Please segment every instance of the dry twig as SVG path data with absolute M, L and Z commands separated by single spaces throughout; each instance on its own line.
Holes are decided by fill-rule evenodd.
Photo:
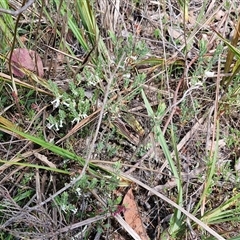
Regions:
M 0 8 L 0 12 L 3 13 L 9 14 L 15 16 L 19 15 L 20 14 L 33 4 L 35 0 L 29 0 L 26 4 L 19 9 L 15 11 L 10 10 L 6 9 Z

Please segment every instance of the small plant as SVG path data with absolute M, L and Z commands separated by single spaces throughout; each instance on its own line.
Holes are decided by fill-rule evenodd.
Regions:
M 154 31 L 154 36 L 156 39 L 160 39 L 161 35 L 161 33 L 159 28 L 156 28 Z
M 67 92 L 61 93 L 56 84 L 50 81 L 49 82 L 49 83 L 52 88 L 55 95 L 55 100 L 52 101 L 53 108 L 58 110 L 58 114 L 54 117 L 51 113 L 47 120 L 49 121 L 48 126 L 50 129 L 54 127 L 55 130 L 58 131 L 66 124 L 69 122 L 73 123 L 71 124 L 77 123 L 81 120 L 87 117 L 90 112 L 91 105 L 90 101 L 86 96 L 84 89 L 82 87 L 78 87 L 71 82 L 70 81 L 69 86 L 70 90 L 68 94 Z
M 71 216 L 76 214 L 78 210 L 76 206 L 75 205 L 71 203 L 71 201 L 69 197 L 69 194 L 66 192 L 64 192 L 64 193 L 57 197 L 55 199 L 56 204 L 60 207 L 60 208 L 66 215 L 68 222 L 70 217 Z

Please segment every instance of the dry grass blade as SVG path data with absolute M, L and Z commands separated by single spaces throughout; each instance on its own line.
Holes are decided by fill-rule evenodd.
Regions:
M 42 89 L 37 86 L 35 86 L 31 84 L 27 83 L 16 78 L 14 78 L 15 83 L 19 86 L 26 87 L 24 88 L 35 90 L 41 93 L 48 95 L 53 96 L 53 95 L 54 94 L 49 91 Z M 7 81 L 5 82 L 11 83 L 11 77 L 9 75 L 2 73 L 0 73 L 0 76 L 2 81 Z M 48 89 L 49 89 L 49 86 L 46 85 L 46 82 L 42 82 L 45 88 Z M 39 82 L 39 80 L 36 81 Z M 35 77 L 34 79 L 36 79 Z

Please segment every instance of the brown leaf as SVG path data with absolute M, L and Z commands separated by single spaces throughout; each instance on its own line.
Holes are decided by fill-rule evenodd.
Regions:
M 143 240 L 147 240 L 149 239 L 146 232 L 145 228 L 143 226 L 140 214 L 139 213 L 136 202 L 135 203 L 134 196 L 132 190 L 133 189 L 129 189 L 123 200 L 123 204 L 126 208 L 127 209 L 124 213 L 124 216 L 125 220 L 132 228 L 141 238 Z
M 25 68 L 31 71 L 36 73 L 38 76 L 43 77 L 44 73 L 43 68 L 43 64 L 41 59 L 39 55 L 35 51 L 26 49 L 27 48 L 17 48 L 13 50 L 13 52 L 11 62 L 12 71 L 14 75 L 20 78 L 23 78 L 25 75 L 25 73 L 19 69 L 21 68 Z

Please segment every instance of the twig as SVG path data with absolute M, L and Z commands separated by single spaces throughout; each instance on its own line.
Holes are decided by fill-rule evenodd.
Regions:
M 29 0 L 24 6 L 19 9 L 15 11 L 9 10 L 8 9 L 4 9 L 0 8 L 0 12 L 3 13 L 9 14 L 15 16 L 19 15 L 20 14 L 33 4 L 35 0 Z

